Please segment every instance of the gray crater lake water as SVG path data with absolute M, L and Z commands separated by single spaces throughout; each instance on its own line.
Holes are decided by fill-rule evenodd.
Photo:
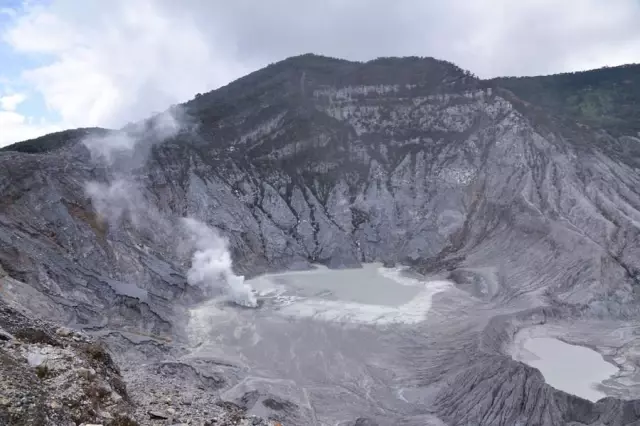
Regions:
M 297 271 L 265 275 L 248 281 L 258 292 L 267 290 L 275 285 L 285 288 L 296 296 L 365 304 L 370 305 L 399 306 L 408 302 L 419 294 L 424 288 L 424 284 L 417 280 L 402 275 L 402 270 L 384 268 L 379 264 L 364 264 L 360 269 L 331 270 L 321 265 L 310 271 Z
M 397 382 L 399 356 L 396 352 L 402 341 L 402 333 L 412 333 L 416 325 L 424 321 L 430 309 L 433 295 L 452 287 L 451 283 L 443 281 L 427 281 L 422 277 L 411 275 L 401 268 L 384 268 L 379 264 L 368 264 L 359 269 L 333 270 L 321 267 L 308 271 L 297 271 L 259 276 L 247 282 L 255 289 L 261 304 L 259 309 L 240 309 L 218 300 L 212 300 L 192 311 L 188 329 L 194 350 L 190 357 L 218 360 L 244 372 L 238 382 L 225 391 L 223 398 L 232 400 L 253 389 L 276 394 L 293 402 L 314 417 L 313 424 L 334 424 L 338 421 L 369 415 L 373 412 L 402 412 L 407 403 Z
M 516 335 L 513 355 L 515 359 L 540 370 L 548 384 L 558 389 L 594 402 L 608 395 L 598 387 L 603 381 L 608 379 L 619 371 L 618 367 L 606 361 L 601 354 L 592 349 L 583 346 L 573 345 L 553 337 L 538 337 L 532 336 L 525 330 Z

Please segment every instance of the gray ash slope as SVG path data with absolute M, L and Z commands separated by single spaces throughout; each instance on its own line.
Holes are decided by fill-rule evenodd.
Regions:
M 479 80 L 449 63 L 426 58 L 383 59 L 362 63 L 306 55 L 282 61 L 184 104 L 184 110 L 194 128 L 159 144 L 142 143 L 129 162 L 115 163 L 134 172 L 146 202 L 165 217 L 192 216 L 220 229 L 229 240 L 237 272 L 249 275 L 308 265 L 314 261 L 339 268 L 377 260 L 409 264 L 422 273 L 448 276 L 458 283 L 457 291 L 436 295 L 433 307 L 442 306 L 441 316 L 421 334 L 407 333 L 397 361 L 406 370 L 401 379 L 419 396 L 400 411 L 370 414 L 376 424 L 428 424 L 475 425 L 640 424 L 640 404 L 630 392 L 594 404 L 548 387 L 538 371 L 510 359 L 506 351 L 517 329 L 534 324 L 561 323 L 577 319 L 605 330 L 623 324 L 629 332 L 619 347 L 630 363 L 639 317 L 638 274 L 640 270 L 640 176 L 635 168 L 637 159 L 623 154 L 639 141 L 633 137 L 617 137 L 541 110 L 492 83 Z M 87 330 L 103 337 L 114 350 L 132 393 L 144 402 L 144 380 L 188 391 L 202 399 L 238 382 L 243 373 L 212 363 L 194 363 L 179 357 L 188 351 L 184 334 L 187 306 L 202 300 L 201 291 L 185 283 L 188 258 L 175 253 L 173 236 L 155 223 L 154 214 L 141 210 L 142 219 L 135 228 L 126 217 L 116 224 L 99 218 L 83 190 L 86 181 L 107 179 L 119 170 L 94 164 L 76 132 L 52 151 L 29 153 L 8 149 L 0 154 L 0 264 L 11 277 L 13 286 L 2 297 L 50 320 Z M 288 410 L 271 410 L 271 416 L 288 424 L 311 424 L 318 419 L 288 403 Z M 367 422 L 356 408 L 338 413 L 337 421 Z M 180 368 L 161 368 L 170 359 L 180 359 Z M 146 377 L 137 364 L 155 362 Z M 189 371 L 158 378 L 158 371 Z M 105 132 L 100 129 L 84 129 L 80 133 Z

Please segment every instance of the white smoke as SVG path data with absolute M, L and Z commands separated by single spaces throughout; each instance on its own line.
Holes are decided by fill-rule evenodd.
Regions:
M 111 175 L 107 177 L 107 183 L 91 181 L 85 184 L 85 192 L 91 198 L 94 209 L 104 219 L 113 224 L 118 222 L 123 216 L 127 216 L 136 229 L 143 225 L 164 226 L 161 230 L 168 231 L 168 221 L 146 201 L 139 186 L 134 179 L 134 170 L 146 162 L 151 147 L 177 135 L 185 126 L 181 108 L 174 107 L 143 122 L 132 124 L 121 130 L 110 132 L 105 135 L 89 137 L 82 141 L 89 151 L 93 160 L 106 166 Z
M 118 131 L 102 136 L 91 137 L 84 140 L 83 143 L 89 150 L 94 161 L 102 161 L 108 165 L 113 164 L 117 153 L 129 152 L 133 150 L 137 142 L 136 138 L 131 137 L 130 135 L 122 131 Z
M 245 281 L 243 276 L 235 275 L 232 269 L 232 261 L 227 240 L 219 235 L 216 231 L 205 224 L 193 218 L 182 218 L 182 224 L 187 232 L 192 245 L 195 249 L 192 259 L 192 265 L 188 272 L 187 277 L 189 284 L 201 287 L 205 290 L 217 289 L 222 284 L 231 299 L 237 304 L 249 307 L 257 307 L 256 297 L 252 289 Z
M 118 179 L 110 183 L 92 182 L 87 182 L 85 186 L 86 194 L 91 198 L 94 209 L 104 218 L 113 223 L 117 222 L 124 216 L 128 214 L 136 227 L 140 222 L 139 216 L 136 212 L 142 201 L 141 196 L 139 192 L 130 181 L 123 179 Z
M 163 236 L 177 236 L 182 238 L 172 239 L 176 243 L 172 250 L 180 258 L 185 250 L 192 254 L 192 264 L 187 274 L 189 284 L 197 286 L 210 293 L 214 289 L 223 290 L 235 303 L 249 307 L 257 307 L 257 300 L 250 286 L 244 282 L 244 277 L 235 275 L 232 269 L 232 262 L 227 240 L 205 224 L 193 218 L 182 218 L 176 227 L 175 220 L 163 214 L 145 198 L 142 187 L 134 180 L 135 170 L 145 163 L 152 146 L 175 136 L 185 128 L 185 121 L 180 109 L 174 107 L 170 110 L 142 123 L 130 125 L 120 131 L 110 133 L 104 136 L 88 138 L 82 142 L 89 150 L 93 160 L 104 164 L 110 173 L 106 182 L 86 182 L 85 192 L 91 199 L 95 211 L 112 225 L 117 226 L 121 220 L 127 220 L 139 231 L 149 231 L 158 244 Z
M 128 125 L 122 130 L 110 132 L 105 135 L 86 138 L 83 142 L 90 152 L 93 160 L 102 162 L 112 167 L 119 157 L 132 155 L 137 147 L 147 148 L 141 154 L 140 163 L 147 159 L 148 149 L 154 145 L 176 136 L 180 131 L 186 128 L 185 116 L 181 108 L 175 107 L 142 122 Z
M 108 222 L 110 226 L 117 226 L 121 220 L 128 219 L 135 229 L 150 231 L 157 235 L 170 234 L 173 229 L 169 220 L 153 206 L 149 204 L 144 196 L 140 187 L 132 180 L 120 177 L 106 183 L 92 181 L 85 184 L 85 193 L 90 197 L 94 209 L 102 219 Z

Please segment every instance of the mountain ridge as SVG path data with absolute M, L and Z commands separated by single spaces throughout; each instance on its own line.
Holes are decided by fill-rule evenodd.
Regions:
M 566 118 L 584 122 L 595 127 L 604 123 L 607 130 L 612 130 L 612 124 L 596 120 L 588 115 L 574 109 L 580 106 L 567 101 L 564 107 L 559 99 L 550 95 L 568 92 L 563 86 L 574 86 L 578 92 L 595 88 L 597 92 L 598 85 L 621 85 L 626 84 L 633 88 L 639 85 L 635 80 L 640 64 L 630 64 L 613 67 L 606 67 L 589 70 L 536 76 L 508 77 L 498 77 L 481 80 L 474 76 L 471 72 L 458 67 L 452 63 L 430 57 L 382 57 L 367 61 L 353 61 L 308 53 L 291 57 L 268 65 L 204 94 L 198 92 L 193 99 L 187 101 L 183 104 L 191 107 L 212 97 L 214 102 L 226 96 L 233 96 L 244 85 L 250 86 L 257 81 L 265 80 L 280 72 L 313 71 L 320 73 L 329 68 L 334 79 L 324 82 L 340 86 L 340 77 L 368 66 L 385 64 L 399 67 L 408 63 L 425 65 L 424 71 L 430 67 L 437 67 L 461 78 L 470 78 L 482 83 L 483 87 L 503 88 L 509 90 L 521 99 L 540 108 L 549 108 L 566 116 Z M 75 129 L 70 129 L 61 132 L 11 144 L 0 148 L 0 152 L 5 151 L 39 152 L 41 143 L 47 144 L 46 139 Z M 628 116 L 616 118 L 615 111 L 608 110 L 603 120 L 628 121 Z M 631 105 L 640 95 L 633 97 L 637 91 L 628 94 Z M 596 100 L 591 115 L 602 106 L 600 101 Z M 339 64 L 344 71 L 336 72 L 331 66 Z M 636 136 L 636 129 L 631 127 L 628 136 Z M 295 83 L 288 82 L 290 86 L 298 88 Z M 618 130 L 614 136 L 621 136 Z M 86 130 L 97 130 L 97 128 L 89 128 Z M 382 80 L 374 84 L 383 84 Z M 629 107 L 625 106 L 625 115 Z M 609 104 L 614 100 L 608 99 Z M 52 149 L 56 148 L 55 142 Z
M 624 148 L 633 141 L 602 133 L 562 115 L 549 114 L 510 91 L 479 80 L 452 65 L 430 59 L 411 59 L 404 73 L 392 72 L 405 63 L 383 58 L 372 66 L 329 60 L 311 56 L 290 61 L 317 61 L 319 70 L 307 73 L 282 62 L 185 104 L 183 128 L 161 115 L 129 128 L 69 143 L 53 151 L 35 154 L 6 150 L 0 157 L 0 264 L 10 277 L 14 291 L 2 296 L 48 319 L 99 335 L 111 348 L 134 398 L 144 407 L 146 382 L 158 383 L 163 392 L 184 388 L 199 401 L 212 401 L 212 395 L 223 395 L 252 411 L 294 424 L 356 423 L 367 414 L 373 424 L 484 424 L 489 425 L 634 424 L 640 401 L 633 383 L 640 298 L 636 278 L 640 270 L 640 178 Z M 334 268 L 356 267 L 363 263 L 407 264 L 428 279 L 445 278 L 453 283 L 451 290 L 435 295 L 426 321 L 415 326 L 394 325 L 382 340 L 386 343 L 361 377 L 349 385 L 350 404 L 337 408 L 329 395 L 346 385 L 340 381 L 354 373 L 338 366 L 363 364 L 363 360 L 343 361 L 358 348 L 334 355 L 321 347 L 317 356 L 289 348 L 280 335 L 293 335 L 312 348 L 314 333 L 343 336 L 328 324 L 300 330 L 296 320 L 273 323 L 247 309 L 228 318 L 229 323 L 248 316 L 238 329 L 255 328 L 270 338 L 260 339 L 260 351 L 278 355 L 263 358 L 202 359 L 197 350 L 210 336 L 194 341 L 193 307 L 206 303 L 204 291 L 188 281 L 189 255 L 181 246 L 179 218 L 190 217 L 219 230 L 227 240 L 236 273 L 248 276 L 321 264 Z M 549 387 L 539 371 L 513 360 L 508 352 L 517 331 L 538 327 L 574 343 L 610 348 L 621 376 L 604 386 L 611 397 L 592 403 Z M 337 368 L 335 376 L 313 377 L 318 359 Z M 118 149 L 101 159 L 93 154 L 115 134 Z M 405 403 L 384 393 L 395 386 L 409 389 Z M 281 370 L 280 362 L 304 366 L 307 376 Z M 283 401 L 284 412 L 259 405 L 264 398 Z M 169 375 L 158 375 L 168 361 L 178 362 Z M 366 338 L 369 328 L 352 335 Z

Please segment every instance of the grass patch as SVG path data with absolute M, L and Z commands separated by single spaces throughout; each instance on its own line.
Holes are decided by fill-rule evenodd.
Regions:
M 23 341 L 27 343 L 37 344 L 38 343 L 59 347 L 63 346 L 58 341 L 42 330 L 29 327 L 20 329 L 13 334 L 18 339 Z
M 43 380 L 52 376 L 52 374 L 50 370 L 46 364 L 41 364 L 37 366 L 36 366 L 35 370 L 36 376 L 42 380 Z
M 127 416 L 119 415 L 117 415 L 109 424 L 109 426 L 140 426 L 139 423 Z

